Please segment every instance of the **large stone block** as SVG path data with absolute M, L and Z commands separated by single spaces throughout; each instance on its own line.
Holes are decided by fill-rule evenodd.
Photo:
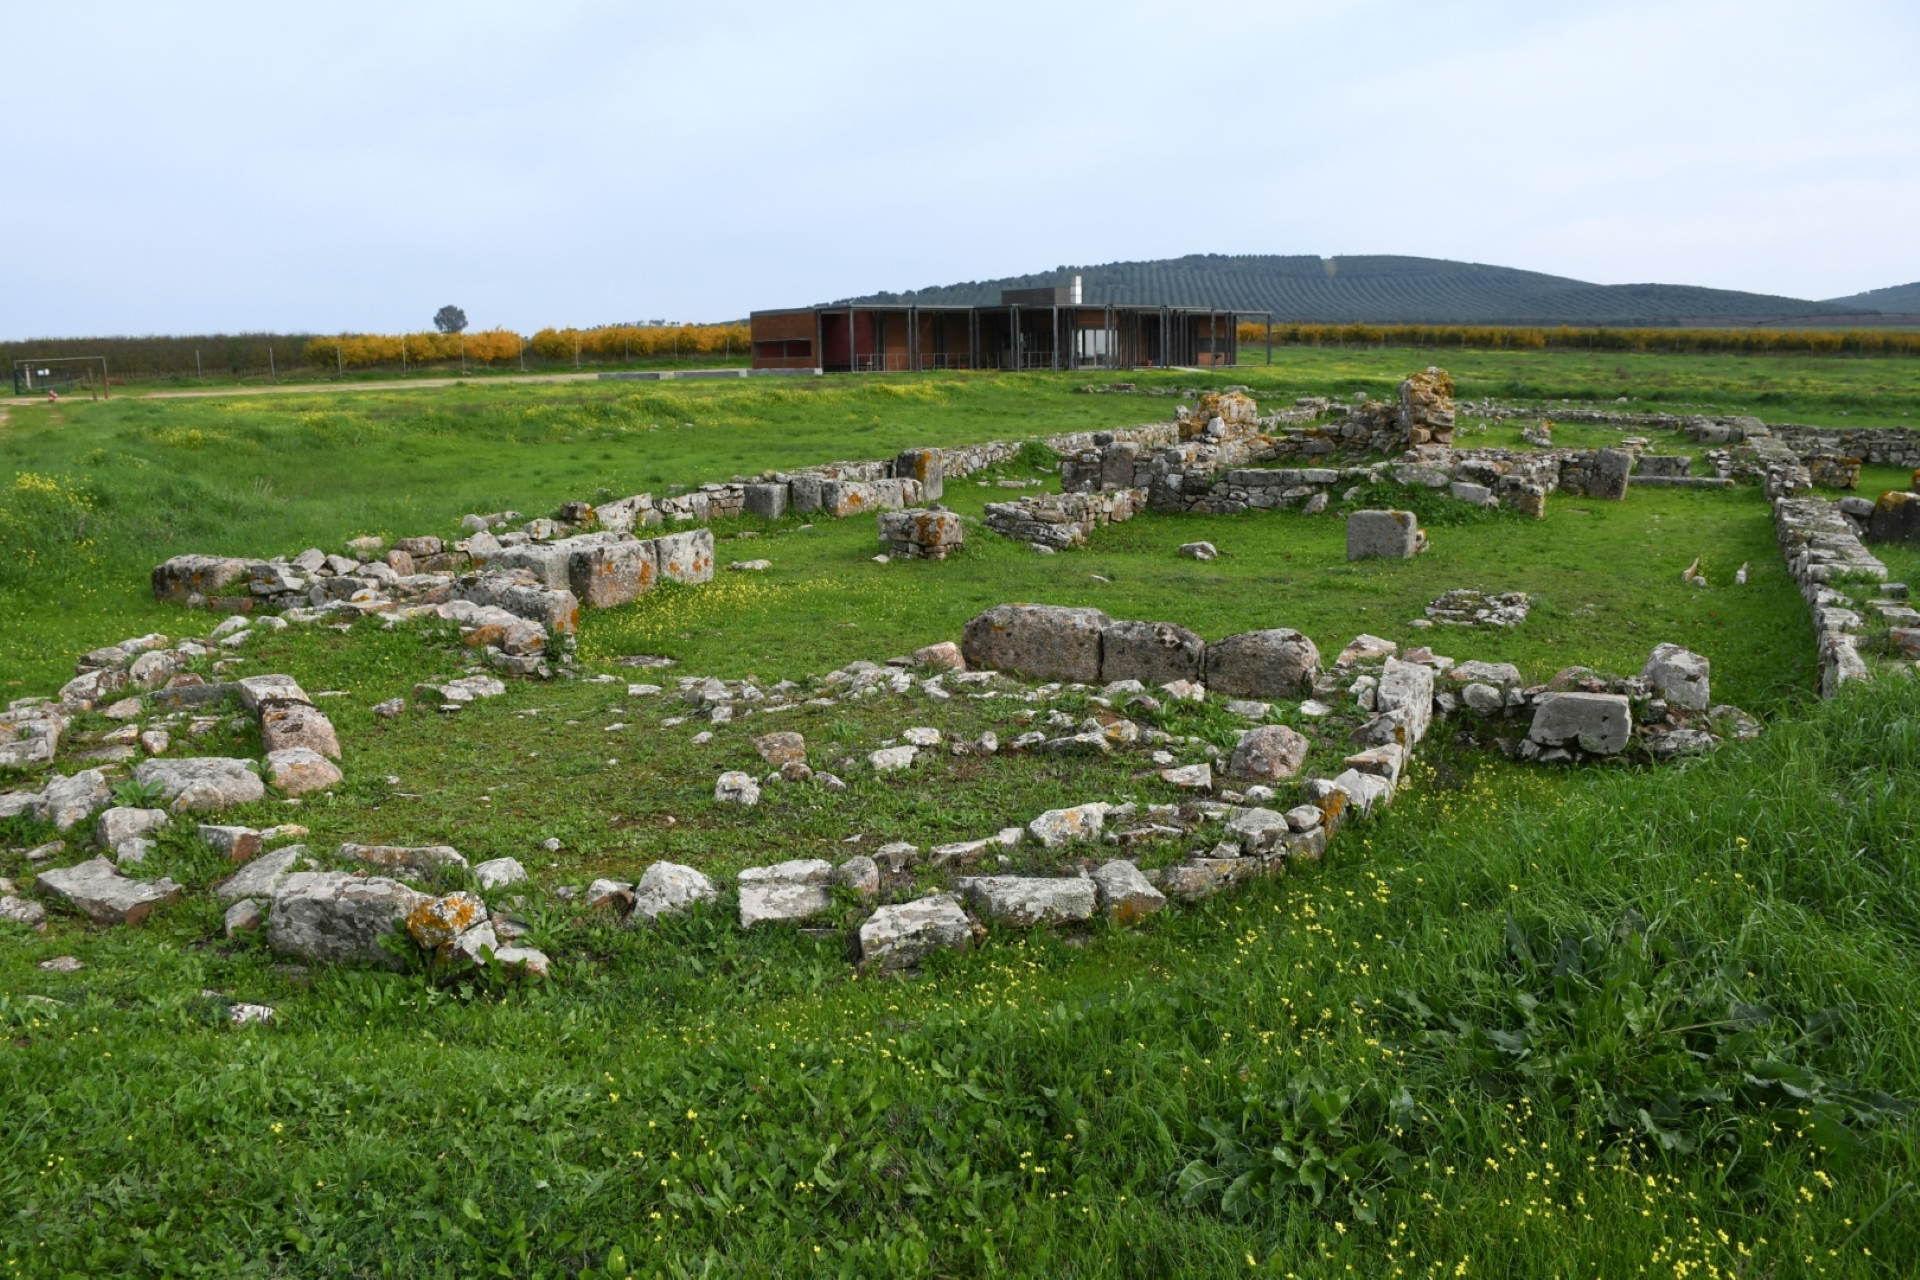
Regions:
M 1008 603 L 989 610 L 967 622 L 961 648 L 970 669 L 1016 671 L 1039 678 L 1094 683 L 1100 680 L 1102 634 L 1113 621 L 1099 609 Z
M 1283 725 L 1265 725 L 1249 730 L 1242 738 L 1231 758 L 1229 772 L 1236 778 L 1267 782 L 1293 777 L 1298 774 L 1309 748 L 1309 740 L 1294 729 Z
M 191 595 L 208 596 L 220 594 L 234 583 L 249 579 L 254 565 L 263 562 L 247 559 L 189 554 L 173 557 L 153 569 L 151 576 L 152 592 L 157 601 L 183 602 Z
M 1632 725 L 1630 705 L 1626 696 L 1609 694 L 1559 693 L 1544 696 L 1537 706 L 1529 735 L 1531 741 L 1544 747 L 1563 747 L 1573 744 L 1590 754 L 1611 755 L 1624 750 L 1630 738 Z
M 551 634 L 575 632 L 578 624 L 578 600 L 570 590 L 556 590 L 543 585 L 530 575 L 523 576 L 515 571 L 489 572 L 463 576 L 452 588 L 452 599 L 497 608 L 540 624 Z
M 778 519 L 786 513 L 790 501 L 791 487 L 788 483 L 756 483 L 745 485 L 743 500 L 746 513 L 768 519 Z
M 1424 739 L 1431 721 L 1434 684 L 1434 669 L 1423 664 L 1407 663 L 1388 657 L 1375 694 L 1375 715 L 1392 715 L 1406 732 L 1399 745 L 1410 748 Z
M 936 502 L 944 495 L 944 457 L 941 450 L 932 448 L 909 449 L 898 454 L 893 465 L 893 474 L 896 478 L 916 480 L 920 486 L 920 501 Z
M 263 747 L 269 754 L 291 748 L 306 748 L 333 760 L 341 759 L 341 750 L 334 727 L 326 716 L 313 706 L 299 702 L 273 702 L 264 706 L 259 717 Z
M 1099 682 L 1104 684 L 1132 678 L 1151 688 L 1176 681 L 1201 681 L 1205 674 L 1207 647 L 1202 637 L 1182 626 L 1155 622 L 1119 621 L 1108 624 L 1101 639 Z
M 1235 634 L 1207 646 L 1204 683 L 1212 690 L 1235 697 L 1254 698 L 1284 698 L 1311 692 L 1312 680 L 1319 667 L 1320 655 L 1311 639 L 1293 629 L 1279 628 Z
M 712 582 L 714 571 L 714 539 L 710 529 L 701 528 L 663 536 L 655 540 L 660 580 L 692 585 Z
M 430 896 L 386 877 L 369 877 L 343 872 L 296 872 L 288 875 L 275 887 L 267 932 L 269 946 L 276 952 L 311 961 L 328 963 L 366 961 L 396 970 L 404 966 L 400 958 L 387 950 L 382 940 L 402 931 L 407 915 L 432 900 Z
M 1369 558 L 1412 558 L 1419 548 L 1419 533 L 1415 516 L 1410 512 L 1386 510 L 1362 510 L 1350 514 L 1346 523 L 1347 558 L 1351 561 Z
M 1710 661 L 1703 656 L 1671 643 L 1662 643 L 1654 649 L 1643 669 L 1642 676 L 1650 688 L 1672 705 L 1691 710 L 1704 711 L 1710 708 Z
M 1603 449 L 1595 453 L 1587 496 L 1610 500 L 1621 500 L 1625 498 L 1634 461 L 1634 455 L 1623 450 Z
M 806 514 L 821 510 L 823 488 L 828 482 L 823 476 L 809 474 L 795 475 L 790 482 L 790 506 L 795 513 Z
M 195 810 L 216 810 L 258 801 L 265 796 L 265 785 L 250 761 L 234 758 L 204 757 L 176 759 L 149 759 L 134 767 L 134 778 L 143 785 L 158 785 L 169 808 L 176 812 Z
M 917 964 L 938 948 L 965 950 L 972 941 L 972 923 L 951 894 L 937 894 L 908 903 L 881 907 L 859 928 L 862 959 L 882 969 L 903 969 Z
M 1867 535 L 1869 541 L 1920 543 L 1920 493 L 1904 491 L 1886 491 L 1876 502 L 1868 522 Z
M 1016 927 L 1024 927 L 1089 919 L 1097 906 L 1097 892 L 1092 879 L 1077 877 L 1050 878 L 1011 876 L 962 878 L 959 885 L 967 900 L 991 917 Z
M 123 876 L 106 857 L 98 857 L 79 864 L 38 873 L 34 892 L 60 899 L 99 925 L 140 924 L 156 907 L 180 900 L 183 889 L 170 879 L 138 880 Z
M 568 585 L 575 597 L 586 607 L 607 608 L 630 603 L 655 586 L 659 575 L 657 542 L 653 541 L 620 541 L 579 548 L 570 555 L 568 565 Z

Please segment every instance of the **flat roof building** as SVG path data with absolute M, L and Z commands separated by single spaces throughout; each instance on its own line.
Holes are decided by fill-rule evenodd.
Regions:
M 1000 305 L 849 304 L 753 312 L 750 319 L 754 369 L 819 369 L 823 372 L 901 372 L 955 369 L 1056 370 L 1232 366 L 1238 362 L 1238 330 L 1242 315 L 1257 315 L 1271 327 L 1270 315 L 1204 308 L 1083 303 L 1077 278 L 1071 287 L 1003 291 Z

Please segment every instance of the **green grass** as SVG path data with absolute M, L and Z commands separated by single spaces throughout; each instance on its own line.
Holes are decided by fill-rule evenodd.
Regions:
M 43 937 L 1 925 L 0 1247 L 16 1275 L 1174 1275 L 1904 1275 L 1920 1269 L 1915 1130 L 1899 1101 L 1920 1097 L 1914 846 L 1920 689 L 1893 679 L 1829 705 L 1811 701 L 1812 631 L 1774 551 L 1765 503 L 1744 491 L 1637 491 L 1619 505 L 1553 496 L 1544 523 L 1478 513 L 1417 494 L 1434 549 L 1413 563 L 1347 565 L 1333 517 L 1146 517 L 1099 533 L 1090 549 L 1042 558 L 981 531 L 949 562 L 877 565 L 870 521 L 726 522 L 719 561 L 766 556 L 775 567 L 584 617 L 580 660 L 618 681 L 513 682 L 505 698 L 381 721 L 372 705 L 469 663 L 450 629 L 296 628 L 248 644 L 243 670 L 289 672 L 323 699 L 345 745 L 347 783 L 327 796 L 236 810 L 231 821 L 304 823 L 322 859 L 342 841 L 451 842 L 471 859 L 519 856 L 536 881 L 520 912 L 557 963 L 553 982 L 519 986 L 285 964 L 256 940 L 227 942 L 209 885 L 228 870 L 185 830 L 166 833 L 151 865 L 190 890 L 142 929 L 97 929 L 57 914 Z M 862 758 L 909 724 L 1010 738 L 1036 708 L 1020 701 L 891 697 L 740 719 L 700 746 L 672 696 L 628 697 L 617 654 L 670 653 L 680 673 L 802 678 L 949 637 L 981 606 L 1021 597 L 1185 623 L 1210 637 L 1251 626 L 1299 626 L 1329 653 L 1360 630 L 1546 674 L 1570 662 L 1632 672 L 1657 640 L 1679 639 L 1714 659 L 1715 696 L 1769 715 L 1765 737 L 1677 767 L 1521 768 L 1432 735 L 1395 809 L 1338 837 L 1327 861 L 1137 928 L 994 935 L 908 981 L 864 976 L 848 965 L 849 900 L 829 936 L 737 928 L 733 899 L 648 931 L 577 913 L 550 890 L 672 858 L 729 879 L 743 865 L 980 836 L 1063 803 L 1176 798 L 1142 760 L 926 755 L 910 774 L 876 779 Z M 149 629 L 187 635 L 213 622 L 142 598 L 145 568 L 172 550 L 292 551 L 366 532 L 446 531 L 464 510 L 543 504 L 894 448 L 1142 421 L 1169 401 L 1074 394 L 1067 380 L 959 378 L 781 388 L 507 388 L 16 410 L 0 441 L 8 468 L 41 477 L 9 495 L 0 657 L 15 695 L 48 691 L 79 651 Z M 774 785 L 754 810 L 714 804 L 720 769 L 761 771 L 750 737 L 793 727 L 850 791 Z M 1407 628 L 1433 594 L 1459 584 L 1536 592 L 1537 612 L 1512 633 Z M 1234 722 L 1215 704 L 1145 719 L 1223 747 Z M 0 874 L 19 878 L 48 828 L 0 823 Z M 274 1026 L 235 1030 L 221 1021 L 226 999 L 273 1004 Z M 948 499 L 967 514 L 1011 492 L 960 481 Z M 1321 727 L 1308 771 L 1329 774 L 1347 747 Z M 1146 847 L 1150 867 L 1209 843 L 1200 837 Z M 1202 566 L 1172 552 L 1202 536 L 1226 554 Z M 1713 586 L 1683 588 L 1678 570 L 1700 554 Z M 1320 1203 L 1296 1174 L 1335 1163 Z M 196 749 L 257 750 L 245 728 Z M 35 967 L 57 953 L 87 962 L 72 976 Z

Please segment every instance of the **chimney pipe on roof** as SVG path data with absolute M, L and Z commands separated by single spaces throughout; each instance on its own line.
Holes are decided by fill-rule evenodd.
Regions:
M 1072 305 L 1079 305 L 1083 304 L 1082 287 L 1082 280 L 1079 275 L 1075 275 L 1072 280 L 1070 299 Z

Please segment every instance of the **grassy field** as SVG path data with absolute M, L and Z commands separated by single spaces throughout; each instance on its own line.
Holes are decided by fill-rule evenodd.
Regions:
M 1764 501 L 1743 491 L 1636 491 L 1620 505 L 1554 496 L 1539 523 L 1419 497 L 1434 549 L 1413 563 L 1347 565 L 1338 520 L 1289 514 L 1136 519 L 1075 552 L 1042 558 L 982 531 L 951 561 L 878 565 L 871 521 L 723 522 L 719 562 L 765 556 L 775 567 L 584 616 L 581 665 L 619 678 L 522 684 L 458 714 L 375 719 L 371 705 L 468 663 L 449 631 L 294 628 L 243 649 L 247 671 L 288 671 L 325 700 L 346 749 L 347 784 L 296 808 L 266 801 L 231 820 L 305 823 L 316 851 L 347 842 L 453 843 L 471 860 L 512 854 L 535 875 L 522 914 L 556 962 L 553 981 L 523 986 L 283 964 L 257 941 L 227 942 L 208 886 L 227 870 L 193 837 L 168 832 L 151 866 L 194 891 L 141 929 L 100 930 L 57 916 L 47 934 L 1 933 L 0 1247 L 12 1275 L 849 1275 L 1884 1276 L 1920 1270 L 1912 1099 L 1920 1096 L 1920 902 L 1913 865 L 1920 688 L 1894 681 L 1829 705 L 1811 700 L 1812 630 L 1775 552 Z M 736 720 L 701 744 L 672 695 L 628 696 L 619 654 L 670 654 L 682 673 L 800 680 L 956 635 L 966 617 L 1005 598 L 1087 605 L 1221 634 L 1254 626 L 1298 626 L 1330 653 L 1360 630 L 1545 675 L 1570 662 L 1632 672 L 1655 642 L 1674 638 L 1713 658 L 1715 694 L 1768 717 L 1766 736 L 1680 767 L 1529 770 L 1433 736 L 1395 809 L 1342 835 L 1325 863 L 1132 929 L 996 934 L 904 981 L 857 974 L 845 935 L 738 929 L 732 899 L 650 930 L 579 914 L 550 891 L 671 858 L 728 880 L 743 865 L 981 836 L 1064 803 L 1177 798 L 1136 760 L 929 755 L 905 777 L 875 778 L 862 759 L 911 724 L 1011 737 L 1027 703 L 894 697 Z M 449 531 L 465 510 L 519 509 L 892 449 L 1142 422 L 1171 401 L 1074 393 L 1065 378 L 952 378 L 779 386 L 501 388 L 15 409 L 0 438 L 8 471 L 0 662 L 12 696 L 49 691 L 79 651 L 149 629 L 185 635 L 214 621 L 147 600 L 144 571 L 172 551 L 290 552 L 361 533 Z M 774 787 L 754 810 L 713 802 L 719 769 L 759 769 L 751 735 L 792 727 L 851 788 Z M 1412 362 L 1399 352 L 1331 354 L 1233 375 L 1271 396 L 1376 388 Z M 1535 592 L 1536 613 L 1512 633 L 1408 628 L 1438 591 L 1464 585 Z M 1160 712 L 1185 761 L 1231 742 L 1231 719 L 1215 704 Z M 20 877 L 48 827 L 0 822 L 0 875 Z M 220 1017 L 228 999 L 275 1005 L 274 1026 L 233 1030 Z M 966 514 L 1009 492 L 965 480 L 947 495 Z M 1173 555 L 1177 542 L 1208 537 L 1225 555 L 1204 566 Z M 1854 395 L 1851 362 L 1830 362 L 1818 395 Z M 1145 866 L 1184 858 L 1191 842 L 1148 846 Z M 1684 588 L 1678 571 L 1699 555 L 1712 586 Z M 74 975 L 35 967 L 58 953 L 86 961 Z M 1340 744 L 1319 742 L 1308 771 L 1328 772 Z M 246 728 L 216 747 L 258 750 Z

